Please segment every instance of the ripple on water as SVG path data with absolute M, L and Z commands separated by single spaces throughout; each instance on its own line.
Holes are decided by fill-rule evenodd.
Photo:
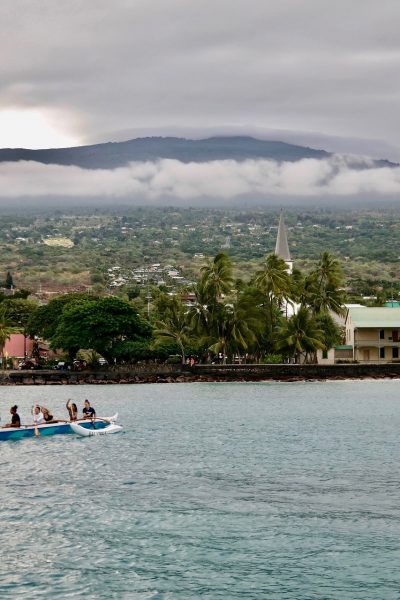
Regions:
M 100 414 L 119 412 L 125 428 L 121 435 L 84 439 L 68 436 L 0 443 L 1 529 L 0 598 L 124 598 L 161 600 L 190 598 L 352 599 L 399 598 L 400 481 L 398 435 L 400 420 L 394 381 L 296 384 L 195 384 L 132 386 L 82 386 L 5 388 L 0 406 L 3 422 L 10 405 L 18 403 L 21 416 L 27 420 L 30 407 L 38 398 L 59 416 L 65 416 L 65 402 L 68 397 L 90 398 Z

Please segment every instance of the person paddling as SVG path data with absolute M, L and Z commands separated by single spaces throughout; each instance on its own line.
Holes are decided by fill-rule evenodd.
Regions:
M 13 405 L 10 410 L 10 414 L 12 415 L 11 419 L 11 423 L 9 423 L 3 426 L 4 427 L 11 427 L 20 428 L 21 426 L 21 421 L 17 411 L 18 408 L 17 405 Z
M 96 415 L 96 411 L 95 410 L 90 404 L 89 400 L 85 399 L 84 403 L 83 414 L 83 418 L 86 419 L 95 419 Z

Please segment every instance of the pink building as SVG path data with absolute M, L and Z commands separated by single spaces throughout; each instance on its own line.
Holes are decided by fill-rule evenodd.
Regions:
M 14 333 L 16 334 L 11 334 L 10 338 L 6 342 L 2 352 L 3 356 L 13 357 L 23 359 L 25 356 L 30 357 L 32 353 L 33 345 L 33 340 L 28 337 L 26 337 L 21 333 Z

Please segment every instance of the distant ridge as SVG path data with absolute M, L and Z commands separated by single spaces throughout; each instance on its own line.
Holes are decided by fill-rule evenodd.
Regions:
M 192 162 L 205 162 L 217 160 L 230 160 L 242 161 L 248 159 L 268 159 L 280 162 L 287 161 L 294 162 L 306 158 L 323 159 L 333 155 L 329 152 L 277 141 L 268 141 L 242 136 L 214 137 L 198 140 L 170 137 L 155 137 L 139 138 L 121 142 L 111 142 L 93 145 L 69 148 L 36 150 L 24 149 L 0 149 L 0 162 L 35 161 L 39 163 L 76 166 L 87 169 L 111 169 L 124 166 L 133 161 L 154 161 L 158 159 L 175 159 L 185 163 Z M 396 166 L 387 161 L 374 161 L 374 166 Z

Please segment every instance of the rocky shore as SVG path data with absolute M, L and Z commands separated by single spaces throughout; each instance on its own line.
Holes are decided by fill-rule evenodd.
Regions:
M 308 365 L 196 365 L 192 367 L 185 365 L 144 365 L 126 368 L 91 371 L 64 371 L 46 370 L 24 371 L 0 371 L 0 385 L 35 385 L 128 384 L 198 382 L 218 382 L 235 381 L 239 382 L 254 381 L 318 381 L 328 380 L 400 378 L 400 363 L 372 363 L 366 364 Z

